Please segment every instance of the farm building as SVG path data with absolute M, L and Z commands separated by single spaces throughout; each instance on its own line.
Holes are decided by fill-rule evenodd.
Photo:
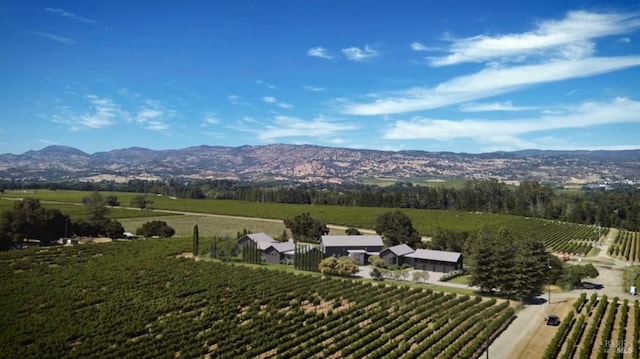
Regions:
M 461 253 L 455 252 L 422 249 L 418 249 L 413 252 L 405 255 L 405 263 L 409 263 L 416 269 L 446 273 L 457 269 L 461 269 L 463 264 L 463 257 Z
M 364 265 L 367 261 L 369 255 L 378 255 L 384 245 L 382 239 L 379 235 L 326 235 L 321 237 L 320 244 L 320 248 L 325 257 L 334 256 L 338 257 L 348 255 L 356 259 L 360 265 Z
M 400 266 L 406 262 L 406 255 L 414 252 L 414 250 L 406 244 L 401 244 L 387 248 L 386 248 L 380 252 L 380 258 L 384 260 L 388 265 L 396 265 Z
M 292 263 L 294 258 L 295 248 L 295 244 L 292 240 L 285 242 L 281 242 L 271 243 L 266 249 L 262 250 L 264 260 L 268 263 Z
M 261 233 L 253 233 L 247 234 L 243 236 L 236 241 L 237 245 L 241 248 L 246 245 L 252 242 L 256 244 L 258 249 L 263 251 L 269 247 L 272 243 L 279 243 L 270 236 L 264 233 L 260 232 Z

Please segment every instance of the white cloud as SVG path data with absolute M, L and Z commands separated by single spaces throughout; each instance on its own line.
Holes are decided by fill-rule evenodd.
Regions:
M 480 119 L 453 120 L 416 117 L 410 120 L 397 120 L 385 134 L 383 138 L 400 140 L 419 139 L 427 139 L 445 141 L 460 139 L 471 139 L 477 142 L 507 144 L 511 146 L 517 143 L 525 143 L 518 136 L 539 132 L 566 129 L 584 128 L 594 126 L 633 122 L 640 123 L 640 119 L 637 115 L 640 110 L 640 102 L 631 100 L 627 98 L 617 98 L 609 102 L 586 102 L 579 106 L 565 109 L 566 113 L 558 115 L 543 115 L 537 118 L 527 118 L 505 121 L 486 120 Z
M 435 49 L 428 47 L 418 42 L 414 42 L 410 45 L 413 51 L 434 51 Z
M 313 86 L 309 86 L 307 85 L 303 87 L 304 90 L 312 92 L 321 92 L 326 91 L 326 89 L 322 87 Z
M 170 126 L 164 121 L 167 119 L 176 116 L 176 111 L 165 109 L 161 103 L 157 101 L 147 100 L 134 117 L 133 120 L 138 124 L 149 130 L 156 131 L 166 131 Z
M 425 87 L 408 89 L 394 94 L 374 94 L 370 96 L 377 98 L 374 102 L 359 104 L 346 104 L 341 111 L 346 114 L 363 115 L 375 115 L 412 112 L 437 108 L 450 105 L 489 97 L 514 91 L 527 86 L 575 78 L 586 77 L 619 70 L 640 65 L 640 56 L 626 56 L 624 57 L 598 57 L 574 60 L 559 60 L 541 64 L 519 66 L 504 68 L 488 68 L 471 75 L 458 77 L 442 83 L 432 88 Z
M 477 112 L 500 111 L 518 111 L 535 110 L 537 107 L 513 106 L 512 101 L 505 101 L 503 102 L 481 103 L 470 103 L 460 106 L 460 111 L 467 112 Z
M 356 47 L 351 47 L 342 49 L 343 54 L 345 55 L 347 59 L 352 61 L 361 62 L 377 56 L 379 55 L 378 52 L 372 49 L 368 45 L 363 49 Z
M 264 102 L 276 105 L 277 106 L 286 109 L 290 109 L 294 107 L 293 105 L 287 103 L 279 102 L 278 102 L 276 98 L 271 96 L 266 96 L 262 98 Z
M 88 95 L 86 98 L 90 105 L 90 109 L 87 113 L 79 114 L 72 111 L 68 106 L 60 105 L 56 107 L 58 113 L 52 115 L 52 121 L 65 126 L 71 131 L 78 131 L 84 129 L 96 129 L 110 126 L 115 124 L 118 119 L 124 119 L 128 118 L 129 114 L 121 109 L 113 100 L 107 97 L 98 97 L 94 95 Z
M 329 55 L 328 50 L 322 47 L 315 47 L 308 50 L 307 53 L 308 56 L 322 58 L 330 60 L 332 60 L 333 56 Z
M 228 95 L 227 98 L 230 103 L 234 105 L 250 105 L 242 99 L 243 98 L 237 95 Z
M 72 44 L 76 43 L 76 41 L 70 38 L 57 35 L 45 32 L 35 31 L 33 31 L 32 34 L 49 39 L 55 41 L 63 43 Z
M 625 43 L 630 43 L 631 41 L 632 40 L 628 37 L 623 37 L 625 38 L 621 38 L 620 41 L 620 42 Z
M 265 82 L 261 80 L 256 80 L 256 84 L 261 85 L 267 88 L 274 90 L 278 90 L 279 88 L 276 86 Z
M 208 125 L 216 125 L 220 123 L 220 120 L 215 112 L 204 112 L 202 115 L 202 121 L 203 125 L 207 126 Z
M 73 20 L 81 22 L 94 24 L 97 21 L 90 19 L 86 18 L 69 12 L 63 9 L 57 8 L 51 8 L 47 7 L 49 8 L 45 8 L 45 11 L 65 17 Z
M 537 55 L 542 52 L 553 51 L 570 57 L 590 55 L 592 48 L 591 40 L 606 36 L 621 34 L 640 28 L 640 19 L 637 14 L 601 13 L 595 13 L 584 11 L 574 11 L 568 13 L 565 18 L 558 20 L 547 20 L 538 23 L 535 29 L 529 32 L 505 35 L 492 37 L 483 35 L 454 40 L 450 48 L 449 55 L 431 58 L 431 65 L 436 66 L 452 65 L 467 62 L 484 62 L 493 59 L 514 57 L 518 60 L 522 60 L 521 56 Z
M 262 140 L 271 141 L 279 138 L 294 137 L 322 137 L 333 136 L 334 134 L 356 129 L 355 125 L 341 123 L 329 120 L 321 116 L 309 121 L 287 116 L 276 116 L 273 124 L 267 126 L 258 132 L 258 137 Z

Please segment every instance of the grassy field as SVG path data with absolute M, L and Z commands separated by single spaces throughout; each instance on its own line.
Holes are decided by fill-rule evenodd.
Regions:
M 176 230 L 176 236 L 181 237 L 192 236 L 194 225 L 198 225 L 200 237 L 205 238 L 215 236 L 221 238 L 228 237 L 235 238 L 238 231 L 246 229 L 254 233 L 263 232 L 275 238 L 279 237 L 285 229 L 284 222 L 267 221 L 254 219 L 220 217 L 200 215 L 185 215 L 181 216 L 162 216 L 154 217 L 153 220 L 159 220 L 164 221 Z M 150 218 L 124 218 L 118 220 L 122 224 L 126 231 L 135 233 L 137 228 L 141 228 L 142 224 L 150 220 Z

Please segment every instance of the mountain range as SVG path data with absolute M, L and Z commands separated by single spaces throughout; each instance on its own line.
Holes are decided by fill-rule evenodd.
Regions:
M 312 181 L 329 182 L 360 181 L 373 178 L 402 180 L 417 179 L 480 179 L 493 178 L 504 181 L 532 180 L 565 183 L 589 183 L 601 181 L 640 181 L 640 150 L 602 151 L 556 151 L 530 150 L 476 154 L 415 151 L 389 151 L 339 148 L 305 145 L 272 144 L 274 145 L 229 147 L 217 146 L 201 146 L 170 150 L 156 150 L 134 147 L 90 154 L 71 147 L 54 145 L 20 154 L 0 154 L 0 178 L 15 180 L 83 180 L 90 181 L 111 180 L 184 178 L 203 179 L 233 179 L 237 180 L 307 182 Z

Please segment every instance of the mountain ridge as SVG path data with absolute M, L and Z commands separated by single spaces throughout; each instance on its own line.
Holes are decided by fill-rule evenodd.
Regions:
M 309 145 L 272 144 L 257 146 L 246 145 L 237 147 L 201 145 L 179 149 L 155 150 L 136 146 L 90 154 L 69 146 L 54 145 L 18 154 L 0 154 L 0 178 L 15 180 L 90 180 L 147 178 L 154 179 L 172 178 L 260 180 L 278 180 L 296 182 L 320 181 L 329 182 L 359 181 L 370 178 L 391 178 L 399 180 L 417 179 L 490 178 L 507 181 L 528 180 L 583 183 L 607 180 L 640 180 L 640 149 L 612 151 L 554 151 L 531 149 L 510 152 L 504 151 L 475 154 L 448 152 L 432 152 L 416 150 L 390 151 L 370 149 L 355 149 Z

